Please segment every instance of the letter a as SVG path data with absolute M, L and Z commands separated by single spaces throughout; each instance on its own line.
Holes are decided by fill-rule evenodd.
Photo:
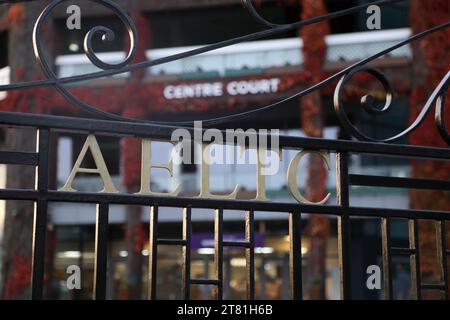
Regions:
M 67 278 L 66 285 L 69 290 L 77 289 L 80 290 L 81 288 L 81 274 L 80 267 L 76 265 L 69 265 L 66 271 L 67 274 L 72 274 Z
M 381 281 L 380 277 L 381 273 L 380 267 L 376 265 L 371 265 L 367 267 L 366 273 L 371 276 L 369 276 L 366 282 L 366 285 L 369 290 L 380 289 L 381 289 Z
M 71 5 L 67 8 L 66 13 L 71 15 L 66 19 L 66 25 L 69 30 L 75 30 L 73 29 L 80 30 L 81 28 L 81 10 L 79 6 L 75 5 Z
M 380 30 L 381 28 L 381 10 L 379 6 L 375 5 L 372 5 L 367 8 L 367 14 L 371 14 L 367 19 L 366 25 L 369 30 Z
M 114 193 L 118 193 L 118 191 L 115 187 L 112 181 L 100 149 L 97 141 L 94 135 L 89 135 L 78 157 L 65 185 L 57 191 L 73 192 L 78 190 L 73 189 L 72 184 L 75 177 L 78 172 L 87 173 L 96 173 L 100 175 L 104 185 L 104 189 L 99 192 Z M 96 165 L 97 169 L 83 168 L 80 167 L 88 149 L 90 149 L 92 155 Z

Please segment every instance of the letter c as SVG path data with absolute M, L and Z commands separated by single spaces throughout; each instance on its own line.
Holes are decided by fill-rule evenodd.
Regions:
M 303 150 L 295 155 L 291 161 L 288 168 L 287 176 L 288 186 L 292 195 L 293 195 L 295 199 L 301 203 L 308 204 L 317 204 L 321 205 L 328 201 L 331 195 L 329 192 L 324 199 L 318 202 L 312 202 L 308 200 L 302 195 L 298 189 L 297 178 L 297 173 L 298 165 L 303 156 L 309 153 L 311 154 L 315 154 L 321 157 L 325 162 L 329 171 L 331 166 L 330 154 L 327 152 L 307 151 Z
M 170 85 L 166 87 L 165 86 L 163 94 L 165 98 L 169 100 L 174 99 L 174 87 Z

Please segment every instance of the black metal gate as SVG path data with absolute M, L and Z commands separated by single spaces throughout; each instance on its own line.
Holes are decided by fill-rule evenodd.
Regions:
M 182 297 L 190 299 L 190 285 L 209 285 L 215 288 L 215 298 L 222 299 L 223 277 L 222 263 L 224 247 L 245 247 L 247 284 L 247 299 L 255 298 L 255 274 L 254 215 L 259 211 L 283 212 L 289 214 L 290 264 L 290 294 L 292 299 L 302 299 L 301 216 L 306 213 L 337 216 L 338 221 L 338 246 L 341 299 L 352 298 L 351 284 L 349 225 L 351 217 L 376 217 L 380 219 L 382 230 L 383 267 L 385 298 L 389 300 L 392 296 L 391 256 L 406 255 L 410 257 L 412 290 L 415 298 L 420 299 L 422 289 L 439 289 L 449 298 L 447 258 L 450 254 L 445 241 L 445 222 L 450 220 L 450 211 L 439 211 L 361 207 L 352 206 L 349 189 L 353 185 L 397 188 L 450 190 L 450 181 L 362 175 L 349 173 L 349 157 L 354 154 L 365 154 L 418 159 L 430 159 L 450 161 L 450 149 L 385 143 L 406 135 L 417 127 L 435 103 L 437 127 L 445 141 L 450 142 L 450 137 L 443 120 L 444 98 L 450 83 L 450 71 L 444 78 L 424 107 L 425 111 L 414 124 L 398 136 L 380 142 L 372 141 L 351 124 L 343 111 L 341 97 L 344 84 L 355 72 L 367 72 L 380 80 L 387 92 L 386 103 L 382 110 L 389 108 L 392 92 L 388 80 L 378 71 L 365 65 L 371 61 L 397 48 L 435 31 L 448 27 L 450 23 L 435 27 L 355 64 L 314 86 L 296 94 L 290 98 L 303 96 L 341 77 L 335 93 L 335 111 L 344 129 L 354 137 L 362 141 L 333 140 L 284 136 L 279 137 L 281 149 L 304 150 L 327 152 L 336 154 L 337 192 L 338 205 L 321 205 L 241 200 L 230 200 L 124 194 L 73 192 L 64 192 L 48 189 L 49 136 L 52 132 L 69 131 L 86 134 L 141 137 L 169 141 L 174 129 L 182 127 L 192 131 L 191 123 L 160 123 L 127 119 L 100 111 L 77 100 L 62 86 L 68 83 L 126 72 L 184 58 L 240 42 L 281 32 L 364 9 L 368 4 L 305 21 L 288 25 L 273 25 L 258 15 L 249 1 L 243 2 L 253 16 L 269 29 L 264 31 L 211 45 L 185 53 L 153 61 L 128 65 L 134 52 L 134 46 L 124 64 L 114 66 L 105 64 L 97 59 L 91 48 L 89 36 L 87 53 L 93 63 L 105 70 L 94 74 L 58 79 L 41 56 L 42 47 L 39 35 L 42 22 L 51 10 L 62 1 L 52 1 L 37 21 L 34 38 L 37 57 L 49 79 L 30 83 L 0 86 L 0 90 L 13 90 L 45 85 L 55 86 L 72 104 L 105 119 L 91 119 L 4 112 L 0 113 L 1 126 L 35 128 L 38 142 L 36 153 L 0 151 L 0 162 L 6 164 L 36 166 L 36 190 L 0 189 L 0 198 L 7 200 L 30 200 L 35 202 L 33 240 L 32 299 L 42 299 L 44 281 L 44 255 L 48 204 L 54 202 L 97 203 L 95 255 L 94 299 L 105 299 L 107 262 L 107 238 L 109 206 L 115 204 L 141 205 L 149 207 L 150 223 L 149 278 L 148 299 L 157 299 L 157 259 L 158 245 L 181 246 L 183 258 L 182 271 Z M 214 209 L 214 277 L 210 279 L 191 279 L 191 211 L 194 207 Z M 433 220 L 437 224 L 440 262 L 443 281 L 439 284 L 422 283 L 419 265 L 418 221 L 422 219 Z M 158 235 L 158 212 L 160 207 L 175 207 L 183 209 L 183 239 L 161 239 Z M 245 211 L 245 242 L 229 242 L 223 240 L 223 225 L 224 213 L 226 209 Z M 390 225 L 393 218 L 407 219 L 409 223 L 409 247 L 404 248 L 392 247 L 390 239 Z M 137 35 L 134 25 L 127 15 L 111 1 L 97 1 L 108 7 L 121 17 L 128 29 L 132 39 Z M 256 110 L 203 122 L 207 125 L 226 122 L 274 107 L 277 103 Z M 376 4 L 383 5 L 399 1 L 377 1 Z M 368 102 L 368 108 L 374 111 L 375 107 Z

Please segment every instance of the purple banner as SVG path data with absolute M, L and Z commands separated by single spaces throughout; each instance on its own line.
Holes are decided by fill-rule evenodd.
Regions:
M 191 249 L 210 248 L 214 248 L 214 233 L 198 233 L 192 235 L 191 240 Z M 244 234 L 240 233 L 224 233 L 223 237 L 223 241 L 238 242 L 246 241 Z M 254 232 L 254 243 L 255 247 L 264 247 L 264 238 L 262 233 Z

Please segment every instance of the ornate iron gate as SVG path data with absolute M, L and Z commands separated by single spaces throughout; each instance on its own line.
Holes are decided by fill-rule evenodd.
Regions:
M 109 206 L 115 204 L 141 205 L 149 207 L 150 223 L 149 280 L 148 299 L 157 299 L 157 257 L 158 245 L 181 246 L 183 258 L 182 271 L 182 297 L 190 299 L 190 285 L 209 285 L 215 287 L 215 298 L 222 299 L 223 273 L 222 268 L 224 247 L 243 247 L 246 254 L 247 299 L 255 298 L 255 275 L 254 214 L 259 211 L 285 212 L 289 215 L 290 261 L 290 293 L 292 299 L 302 299 L 301 216 L 306 213 L 337 216 L 338 221 L 338 245 L 341 299 L 352 298 L 351 283 L 349 225 L 351 217 L 377 217 L 381 220 L 385 298 L 390 300 L 393 291 L 392 287 L 391 256 L 396 255 L 410 256 L 412 289 L 415 298 L 421 299 L 421 289 L 438 289 L 445 293 L 445 298 L 449 297 L 447 258 L 450 254 L 445 241 L 445 222 L 450 220 L 450 211 L 439 211 L 361 207 L 351 206 L 349 189 L 353 185 L 397 188 L 450 190 L 450 181 L 363 175 L 349 173 L 349 157 L 354 154 L 364 154 L 450 161 L 450 149 L 393 144 L 388 143 L 406 135 L 418 127 L 431 108 L 435 105 L 437 127 L 443 139 L 450 144 L 450 137 L 444 121 L 444 99 L 450 83 L 450 72 L 445 76 L 428 101 L 419 117 L 408 129 L 394 137 L 381 141 L 375 141 L 351 124 L 343 109 L 342 102 L 343 86 L 356 72 L 368 72 L 380 81 L 387 93 L 385 105 L 381 109 L 366 98 L 364 107 L 372 113 L 384 112 L 389 108 L 393 92 L 388 81 L 382 73 L 367 66 L 367 63 L 389 52 L 438 30 L 449 27 L 449 22 L 416 35 L 369 58 L 365 59 L 306 89 L 282 101 L 247 112 L 204 121 L 205 126 L 224 123 L 275 107 L 286 100 L 301 97 L 340 78 L 334 97 L 336 115 L 346 131 L 360 141 L 334 140 L 280 136 L 280 149 L 320 151 L 336 154 L 337 192 L 338 205 L 285 203 L 266 201 L 232 200 L 106 193 L 64 192 L 50 189 L 48 183 L 49 136 L 51 132 L 70 131 L 85 134 L 111 135 L 121 137 L 133 136 L 169 141 L 173 130 L 182 127 L 193 132 L 192 122 L 157 122 L 128 119 L 101 111 L 80 101 L 64 88 L 65 84 L 137 70 L 188 57 L 234 44 L 282 32 L 365 9 L 369 4 L 359 6 L 313 19 L 287 25 L 272 24 L 258 14 L 249 0 L 242 2 L 256 20 L 262 23 L 266 30 L 157 60 L 130 64 L 136 47 L 136 30 L 132 20 L 114 2 L 107 0 L 92 0 L 110 9 L 121 18 L 128 29 L 132 45 L 127 59 L 118 65 L 107 64 L 99 60 L 92 49 L 92 35 L 98 32 L 105 34 L 111 32 L 103 27 L 93 28 L 85 38 L 85 51 L 90 60 L 105 71 L 74 77 L 58 79 L 43 56 L 40 34 L 43 22 L 50 12 L 64 0 L 56 0 L 51 2 L 38 19 L 33 36 L 36 56 L 48 80 L 0 86 L 0 92 L 42 86 L 53 86 L 75 106 L 103 119 L 91 119 L 4 112 L 0 113 L 0 124 L 4 126 L 36 128 L 37 148 L 35 153 L 0 151 L 0 162 L 5 164 L 36 166 L 36 190 L 0 189 L 0 198 L 7 200 L 30 200 L 35 202 L 33 240 L 32 299 L 42 299 L 44 274 L 44 255 L 48 204 L 54 202 L 97 203 L 94 292 L 95 299 L 104 299 L 106 290 L 107 248 L 107 235 Z M 210 279 L 191 279 L 191 212 L 192 208 L 208 208 L 214 210 L 214 277 Z M 438 228 L 439 257 L 443 281 L 439 284 L 422 283 L 419 265 L 418 223 L 420 219 L 434 220 Z M 183 239 L 161 239 L 158 235 L 158 210 L 162 207 L 175 207 L 183 209 Z M 245 241 L 238 242 L 223 241 L 223 225 L 224 213 L 226 209 L 245 211 Z M 390 225 L 393 218 L 407 219 L 409 223 L 409 248 L 392 247 L 390 239 Z M 371 3 L 381 5 L 394 3 L 400 0 L 384 0 Z

